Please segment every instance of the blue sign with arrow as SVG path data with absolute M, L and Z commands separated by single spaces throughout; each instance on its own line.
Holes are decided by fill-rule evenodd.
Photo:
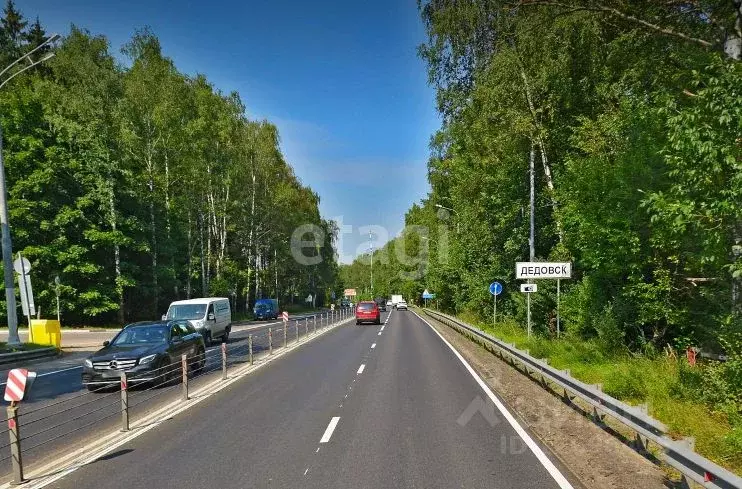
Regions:
M 497 282 L 494 282 L 489 285 L 489 292 L 494 296 L 500 295 L 503 291 L 503 287 L 501 283 Z

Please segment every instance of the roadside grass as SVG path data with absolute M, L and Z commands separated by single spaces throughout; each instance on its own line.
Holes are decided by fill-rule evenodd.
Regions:
M 697 397 L 694 382 L 703 382 L 704 364 L 691 368 L 684 359 L 678 359 L 659 354 L 653 357 L 634 354 L 624 350 L 608 348 L 597 341 L 587 341 L 567 336 L 559 340 L 536 336 L 528 338 L 525 331 L 514 321 L 506 321 L 496 327 L 481 322 L 472 314 L 460 314 L 461 319 L 521 349 L 527 349 L 532 357 L 548 359 L 550 364 L 559 369 L 569 369 L 574 377 L 586 383 L 603 385 L 603 391 L 616 398 L 633 405 L 646 403 L 650 415 L 667 425 L 670 435 L 675 438 L 694 437 L 696 452 L 737 474 L 742 474 L 742 406 L 710 406 Z
M 50 345 L 44 345 L 32 343 L 23 343 L 17 346 L 11 347 L 5 342 L 0 342 L 0 353 L 9 353 L 27 351 L 39 349 L 44 348 L 48 348 Z

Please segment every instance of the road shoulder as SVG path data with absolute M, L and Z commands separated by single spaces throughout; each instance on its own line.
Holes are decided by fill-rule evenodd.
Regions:
M 635 487 L 650 489 L 666 488 L 666 477 L 661 469 L 592 422 L 581 413 L 567 405 L 527 377 L 480 346 L 445 325 L 427 316 L 427 321 L 457 349 L 485 381 L 528 426 L 531 433 L 538 437 L 588 489 L 605 489 Z

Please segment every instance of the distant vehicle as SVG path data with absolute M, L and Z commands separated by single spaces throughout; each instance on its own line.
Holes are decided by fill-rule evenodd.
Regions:
M 374 301 L 378 306 L 381 312 L 386 312 L 386 302 L 384 298 L 379 297 L 379 298 L 374 299 Z
M 392 301 L 391 300 L 387 300 L 386 302 L 386 306 L 388 307 L 392 307 L 393 305 Z
M 210 346 L 215 338 L 221 337 L 223 342 L 227 342 L 231 329 L 232 320 L 230 304 L 228 298 L 199 298 L 172 302 L 169 308 L 167 314 L 163 315 L 162 320 L 173 320 L 186 319 L 203 336 L 206 345 Z
M 148 382 L 154 385 L 161 385 L 181 377 L 181 355 L 186 354 L 194 371 L 201 371 L 206 365 L 204 337 L 186 320 L 168 320 L 157 322 L 143 322 L 127 325 L 111 340 L 103 343 L 104 347 L 83 361 L 82 384 L 92 391 L 108 386 L 114 386 L 120 384 L 120 372 L 126 372 L 128 382 L 132 384 Z
M 402 300 L 403 301 L 399 301 L 396 305 L 396 309 L 399 310 L 405 310 L 406 312 L 407 308 L 408 310 L 406 301 Z
M 404 300 L 402 295 L 393 294 L 391 298 L 392 303 L 393 307 L 397 308 L 396 307 L 399 302 Z
M 258 299 L 255 303 L 253 310 L 255 319 L 258 320 L 277 319 L 280 313 L 278 309 L 278 301 L 275 299 Z
M 345 298 L 340 300 L 340 307 L 343 308 L 348 308 L 352 307 L 352 304 L 349 299 L 345 299 Z
M 380 324 L 380 311 L 378 305 L 372 301 L 360 301 L 356 309 L 355 316 L 357 325 L 366 322 L 371 322 L 374 324 Z

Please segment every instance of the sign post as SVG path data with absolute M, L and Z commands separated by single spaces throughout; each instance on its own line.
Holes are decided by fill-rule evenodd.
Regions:
M 557 332 L 557 338 L 561 337 L 560 336 L 560 285 L 561 279 L 557 279 L 557 314 L 556 318 L 557 324 L 556 322 Z
M 428 303 L 428 300 L 434 299 L 435 298 L 435 294 L 430 293 L 427 289 L 425 289 L 422 295 L 423 300 L 424 298 L 425 303 L 425 307 L 427 307 Z
M 536 279 L 557 279 L 557 322 L 556 326 L 557 330 L 557 337 L 559 338 L 561 333 L 560 312 L 561 279 L 567 279 L 571 278 L 571 262 L 516 262 L 516 279 L 523 279 L 527 280 Z M 529 337 L 530 335 L 530 296 L 528 302 L 528 318 Z M 536 292 L 535 285 L 533 285 L 534 289 L 529 292 Z M 525 292 L 523 289 L 526 285 L 522 285 L 521 290 Z
M 36 312 L 29 273 L 31 269 L 31 265 L 28 259 L 22 256 L 19 251 L 18 258 L 13 262 L 14 269 L 19 275 L 19 286 L 21 297 L 22 308 L 24 313 L 27 317 L 29 324 L 29 335 L 31 330 L 30 323 L 31 319 Z M 32 341 L 30 335 L 28 340 Z
M 538 289 L 536 284 L 521 284 L 521 292 L 527 294 L 527 334 L 530 339 L 532 329 L 531 316 L 531 311 L 530 304 L 531 302 L 530 297 L 531 293 L 535 293 Z
M 496 325 L 496 312 L 497 296 L 502 293 L 503 287 L 499 282 L 495 281 L 496 282 L 491 283 L 489 287 L 489 291 L 493 298 L 493 325 Z

